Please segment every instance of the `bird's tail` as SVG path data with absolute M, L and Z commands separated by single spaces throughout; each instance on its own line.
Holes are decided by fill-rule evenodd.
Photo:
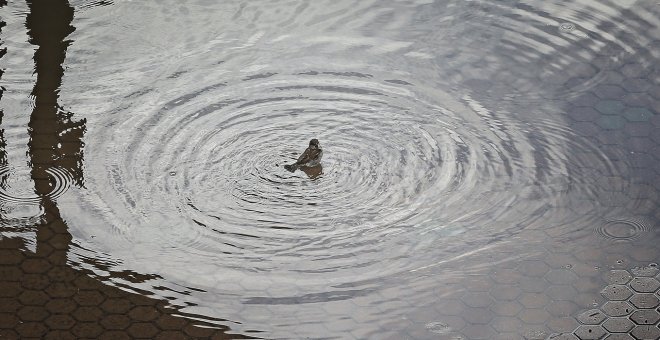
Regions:
M 298 168 L 298 165 L 294 163 L 295 164 L 290 164 L 284 165 L 284 168 L 289 171 L 291 172 L 295 172 Z

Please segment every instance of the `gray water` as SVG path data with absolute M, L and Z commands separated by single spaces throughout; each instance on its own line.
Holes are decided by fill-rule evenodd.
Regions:
M 639 262 L 658 259 L 659 111 L 660 6 L 653 1 L 358 1 L 162 1 L 70 2 L 74 12 L 57 103 L 75 119 L 85 121 L 76 164 L 47 169 L 53 187 L 48 194 L 32 189 L 35 175 L 30 172 L 28 116 L 36 104 L 30 93 L 36 80 L 31 59 L 34 52 L 25 25 L 27 5 L 15 1 L 2 8 L 4 45 L 8 51 L 0 61 L 4 91 L 2 101 L 6 164 L 1 170 L 3 219 L 4 233 L 30 235 L 30 227 L 44 212 L 39 198 L 46 195 L 55 200 L 74 240 L 67 259 L 73 266 L 90 269 L 109 284 L 152 293 L 198 317 L 267 338 L 399 338 L 449 335 L 455 328 L 447 299 L 463 296 L 471 280 L 554 254 L 575 254 L 612 245 L 651 252 Z M 294 161 L 313 137 L 324 147 L 323 174 L 310 179 L 304 172 L 288 173 L 281 165 Z M 577 257 L 562 266 L 597 269 L 620 259 L 605 256 Z M 151 280 L 130 280 L 113 274 L 123 270 L 154 275 Z M 547 279 L 540 293 L 554 283 Z

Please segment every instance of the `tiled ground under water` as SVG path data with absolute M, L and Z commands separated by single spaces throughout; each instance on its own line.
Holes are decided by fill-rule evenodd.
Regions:
M 635 211 L 630 212 L 640 220 L 609 221 L 611 229 L 585 225 L 594 229 L 594 238 L 580 241 L 581 248 L 563 246 L 557 230 L 528 232 L 526 237 L 535 239 L 535 245 L 542 244 L 535 258 L 493 264 L 487 272 L 458 280 L 463 289 L 460 294 L 438 297 L 437 302 L 391 327 L 410 339 L 660 339 L 660 249 L 658 229 L 660 218 L 660 72 L 660 41 L 656 40 L 636 54 L 628 53 L 614 64 L 601 64 L 598 59 L 582 68 L 586 72 L 575 77 L 589 77 L 598 70 L 604 74 L 603 80 L 587 92 L 573 98 L 563 107 L 567 124 L 580 135 L 588 138 L 616 161 L 616 155 L 626 155 L 626 161 L 632 165 L 630 178 L 594 178 L 594 183 L 601 183 L 611 194 L 607 201 L 613 206 L 625 202 L 635 201 Z M 227 328 L 218 329 L 217 322 L 204 323 L 146 292 L 120 288 L 104 283 L 106 279 L 71 265 L 66 258 L 72 239 L 55 203 L 46 201 L 44 205 L 46 217 L 37 229 L 35 252 L 18 237 L 0 237 L 0 339 L 185 339 L 204 338 L 219 339 L 259 337 L 259 333 L 238 335 Z M 149 279 L 132 272 L 111 273 L 128 281 Z M 616 181 L 629 182 L 634 184 L 636 191 L 631 193 L 624 184 L 614 191 Z M 603 48 L 603 60 L 620 52 Z M 334 329 L 327 329 L 328 337 L 332 337 Z M 568 83 L 576 79 L 567 76 L 564 80 Z M 611 230 L 625 230 L 620 235 Z M 348 325 L 358 325 L 358 320 Z

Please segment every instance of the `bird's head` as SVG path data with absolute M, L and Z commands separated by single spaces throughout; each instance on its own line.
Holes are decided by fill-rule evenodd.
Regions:
M 309 146 L 311 147 L 318 148 L 316 149 L 320 148 L 320 145 L 318 139 L 311 139 L 309 143 Z

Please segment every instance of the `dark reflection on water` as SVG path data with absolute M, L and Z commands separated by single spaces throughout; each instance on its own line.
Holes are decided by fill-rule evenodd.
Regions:
M 37 229 L 37 254 L 47 241 L 49 217 L 61 222 L 70 262 L 125 289 L 169 299 L 189 314 L 244 332 L 263 328 L 267 337 L 396 337 L 408 331 L 403 321 L 429 305 L 441 319 L 463 313 L 440 307 L 445 300 L 475 287 L 476 276 L 557 250 L 570 254 L 613 242 L 657 252 L 657 150 L 657 72 L 658 15 L 652 3 L 501 1 L 420 1 L 238 2 L 80 3 L 75 7 L 85 10 L 72 31 L 73 7 L 54 2 L 49 10 L 30 4 L 27 19 L 30 41 L 38 46 L 35 57 L 37 75 L 30 127 L 29 157 L 36 195 L 15 192 L 16 186 L 4 186 L 0 201 L 12 204 L 38 201 L 46 219 Z M 323 171 L 289 173 L 279 166 L 296 160 L 300 145 L 317 136 L 324 146 Z M 566 264 L 577 268 L 605 266 L 597 259 Z M 59 13 L 57 26 L 50 27 L 40 13 Z M 9 181 L 16 173 L 7 166 L 0 174 Z M 61 95 L 71 104 L 65 109 L 56 103 Z M 544 280 L 538 292 L 551 285 Z
M 4 129 L 0 129 L 0 167 L 6 167 L 7 163 L 6 141 L 4 135 Z M 0 177 L 0 187 L 5 188 L 7 179 L 7 174 L 2 174 Z M 7 47 L 0 47 L 0 60 L 7 52 Z M 2 34 L 2 30 L 6 27 L 6 22 L 0 19 L 0 34 Z M 0 101 L 5 91 L 4 87 L 0 86 Z M 7 5 L 6 0 L 0 0 L 0 8 L 1 8 Z M 0 125 L 2 122 L 2 117 L 4 116 L 4 112 L 0 107 Z M 0 70 L 0 80 L 4 74 L 4 70 Z
M 26 175 L 9 167 L 3 136 L 0 162 L 3 166 L 0 223 L 0 297 L 2 301 L 0 312 L 0 339 L 31 338 L 121 338 L 130 334 L 121 330 L 131 326 L 130 337 L 167 337 L 196 336 L 221 339 L 250 337 L 226 334 L 228 327 L 218 325 L 228 321 L 224 319 L 191 316 L 152 293 L 121 284 L 108 284 L 103 281 L 118 279 L 134 283 L 150 282 L 161 277 L 151 274 L 141 274 L 133 271 L 108 269 L 109 277 L 101 278 L 90 271 L 81 269 L 75 261 L 71 262 L 68 254 L 78 246 L 73 243 L 67 222 L 62 218 L 57 200 L 69 188 L 68 181 L 83 189 L 83 136 L 86 130 L 86 118 L 76 120 L 73 113 L 65 110 L 58 102 L 64 70 L 63 66 L 67 50 L 71 42 L 67 37 L 75 30 L 72 25 L 74 10 L 66 0 L 44 1 L 27 1 L 28 11 L 25 25 L 28 30 L 29 42 L 37 47 L 34 54 L 36 81 L 31 93 L 34 104 L 27 127 L 29 134 L 28 151 L 30 176 L 34 186 L 33 193 L 25 195 L 29 188 L 21 188 L 23 195 L 11 195 L 19 187 L 6 184 L 13 178 Z M 39 220 L 36 224 L 23 223 L 21 217 L 11 216 L 16 207 L 38 205 L 36 216 L 22 216 L 23 221 Z M 29 242 L 15 235 L 24 236 L 32 232 L 36 234 L 35 250 L 31 251 Z M 104 268 L 103 260 L 97 259 L 82 259 L 98 268 Z

